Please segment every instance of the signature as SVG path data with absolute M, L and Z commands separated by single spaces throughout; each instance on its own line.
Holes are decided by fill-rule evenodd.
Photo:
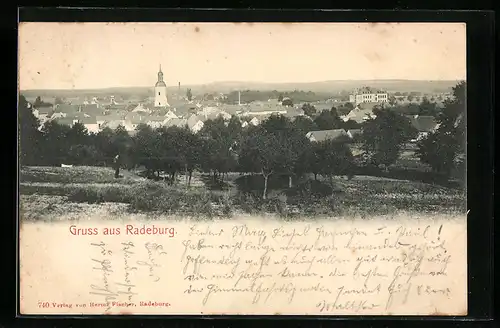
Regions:
M 136 287 L 132 282 L 130 277 L 132 272 L 138 268 L 134 266 L 131 267 L 129 264 L 131 255 L 135 253 L 131 250 L 136 246 L 131 242 L 125 242 L 121 244 L 123 245 L 122 250 L 124 254 L 124 272 L 125 270 L 124 279 L 124 283 L 116 283 L 116 285 L 125 289 L 125 291 L 120 290 L 117 294 L 123 294 L 127 296 L 130 303 L 133 295 L 137 295 L 137 293 L 133 292 L 133 288 Z
M 155 254 L 160 255 L 167 255 L 167 253 L 163 250 L 163 246 L 159 244 L 155 243 L 151 243 L 147 242 L 145 245 L 146 250 L 147 248 L 148 256 L 148 260 L 146 261 L 139 261 L 135 262 L 139 265 L 149 267 L 149 276 L 152 277 L 152 278 L 154 282 L 158 282 L 161 278 L 159 276 L 155 274 L 155 268 L 160 267 L 162 267 L 160 265 L 156 263 L 156 259 Z
M 93 259 L 91 260 L 100 264 L 96 267 L 93 267 L 94 270 L 99 270 L 103 272 L 102 279 L 102 286 L 98 286 L 93 284 L 90 286 L 92 291 L 91 290 L 90 294 L 103 296 L 105 298 L 106 304 L 113 300 L 115 300 L 118 294 L 113 292 L 110 288 L 110 284 L 108 278 L 109 275 L 113 272 L 111 268 L 111 261 L 106 259 L 101 261 L 99 260 Z M 106 310 L 110 310 L 109 306 Z

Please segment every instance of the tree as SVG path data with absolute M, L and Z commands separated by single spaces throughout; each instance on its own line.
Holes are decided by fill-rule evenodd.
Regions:
M 345 107 L 351 110 L 355 108 L 353 107 L 355 107 L 353 103 L 349 102 L 348 102 L 344 104 L 344 108 Z
M 127 131 L 124 126 L 120 125 L 114 130 L 114 133 L 111 139 L 111 151 L 113 159 L 117 155 L 119 155 L 120 161 L 122 164 L 128 167 L 134 162 L 130 160 L 133 159 L 132 153 L 133 149 L 133 142 L 131 137 Z
M 35 164 L 38 158 L 41 134 L 38 129 L 40 125 L 39 120 L 35 117 L 29 104 L 23 95 L 19 96 L 18 109 L 18 150 L 20 165 L 30 165 Z
M 282 146 L 277 135 L 267 132 L 261 125 L 248 130 L 247 133 L 243 139 L 239 155 L 239 162 L 242 169 L 248 172 L 256 172 L 261 173 L 264 179 L 263 199 L 267 199 L 268 179 L 270 175 L 279 170 Z
M 292 127 L 292 124 L 290 120 L 286 117 L 282 115 L 276 114 L 272 114 L 272 115 L 261 123 L 261 125 L 267 132 L 272 133 L 277 133 L 281 132 L 284 133 Z
M 70 145 L 67 141 L 68 134 L 69 136 L 72 129 L 68 126 L 59 124 L 54 121 L 46 121 L 41 129 L 41 139 L 42 141 L 40 147 L 42 149 L 41 154 L 44 164 L 49 165 L 59 165 L 65 162 L 68 158 L 68 156 Z
M 294 128 L 301 132 L 304 135 L 311 131 L 317 131 L 318 129 L 317 125 L 314 122 L 311 118 L 302 116 L 297 116 L 293 122 L 292 125 L 293 123 Z
M 203 97 L 204 100 L 214 100 L 214 95 L 210 93 L 205 93 Z
M 186 94 L 187 99 L 190 101 L 192 100 L 192 92 L 190 88 L 188 88 Z
M 353 108 L 354 110 L 354 106 L 352 103 L 348 102 L 342 105 L 337 108 L 336 109 L 338 115 L 345 115 L 349 114 L 352 110 Z
M 282 105 L 288 107 L 292 107 L 293 105 L 293 101 L 289 98 L 284 98 L 282 101 Z
M 375 119 L 366 121 L 363 127 L 362 140 L 362 148 L 370 164 L 388 166 L 394 163 L 399 156 L 400 151 L 403 145 L 416 136 L 417 131 L 405 117 L 393 111 L 386 109 L 378 109 L 374 108 Z
M 440 173 L 448 177 L 457 164 L 457 159 L 459 155 L 465 155 L 466 143 L 465 133 L 466 131 L 465 112 L 466 106 L 466 82 L 461 80 L 453 89 L 453 99 L 445 101 L 443 110 L 437 118 L 439 125 L 438 129 L 419 142 L 417 146 L 417 154 L 422 162 L 430 165 L 435 172 Z
M 198 134 L 204 140 L 202 146 L 204 150 L 202 156 L 205 160 L 202 160 L 202 167 L 204 171 L 213 173 L 214 182 L 219 177 L 223 177 L 226 173 L 235 168 L 236 164 L 235 151 L 238 147 L 238 141 L 240 137 L 242 129 L 240 120 L 234 115 L 227 123 L 221 116 L 213 120 L 207 120 Z
M 233 144 L 238 142 L 241 136 L 242 130 L 242 122 L 238 116 L 234 115 L 229 119 L 229 122 L 227 122 L 227 129 L 230 137 Z
M 389 96 L 389 100 L 388 98 L 389 104 L 391 106 L 395 106 L 397 103 L 397 101 L 394 95 Z
M 201 160 L 203 157 L 203 151 L 201 141 L 198 135 L 193 133 L 187 128 L 177 128 L 169 130 L 173 136 L 171 145 L 177 154 L 175 161 L 178 166 L 179 170 L 183 170 L 185 175 L 187 188 L 190 187 L 193 171 L 201 166 Z M 169 156 L 175 156 L 173 153 Z
M 202 145 L 202 141 L 197 134 L 192 133 L 188 130 L 184 130 L 184 135 L 186 136 L 182 140 L 183 154 L 185 161 L 185 169 L 188 175 L 187 180 L 187 185 L 189 188 L 191 184 L 192 174 L 195 169 L 199 169 L 201 165 L 202 153 L 203 150 Z
M 418 115 L 420 112 L 420 106 L 414 103 L 409 103 L 404 105 L 396 104 L 396 105 L 392 107 L 392 110 L 400 114 L 413 115 Z
M 80 123 L 75 123 L 68 132 L 66 142 L 71 145 L 77 145 L 79 144 L 84 145 L 89 144 L 90 140 L 87 128 L 82 124 Z
M 281 115 L 273 115 L 266 120 L 261 125 L 267 134 L 273 134 L 281 145 L 279 156 L 279 165 L 275 171 L 280 174 L 287 175 L 289 179 L 289 186 L 291 189 L 293 183 L 292 178 L 297 173 L 297 164 L 302 153 L 308 145 L 309 141 L 301 130 L 295 128 L 294 124 L 287 118 Z
M 336 142 L 332 140 L 325 140 L 316 144 L 314 148 L 314 164 L 312 167 L 312 171 L 315 175 L 315 180 L 318 173 L 330 179 L 332 183 L 332 176 L 337 175 L 345 175 L 352 176 L 353 156 L 351 151 L 347 144 Z
M 283 100 L 283 94 L 279 94 L 278 98 L 278 102 L 282 102 Z
M 305 115 L 312 117 L 316 112 L 316 108 L 314 106 L 309 103 L 304 103 L 302 107 L 302 111 L 303 110 Z
M 320 149 L 321 143 L 315 142 L 310 144 L 310 147 L 303 153 L 303 157 L 300 162 L 299 167 L 304 166 L 303 171 L 313 173 L 315 182 L 317 180 L 317 176 L 321 173 L 322 169 L 322 161 L 320 157 L 321 153 Z
M 337 115 L 336 116 L 336 111 L 327 110 L 323 110 L 314 120 L 314 122 L 320 130 L 327 130 L 336 129 L 340 128 L 342 122 L 337 113 Z
M 33 105 L 36 109 L 37 108 L 43 104 L 43 101 L 42 101 L 40 96 L 37 96 Z
M 428 98 L 426 97 L 425 96 L 419 106 L 419 115 L 425 115 L 432 116 L 436 115 L 437 111 L 436 104 L 435 102 L 430 102 Z
M 173 183 L 176 181 L 176 174 L 185 168 L 185 161 L 184 154 L 181 150 L 182 142 L 181 140 L 183 136 L 181 131 L 187 130 L 186 127 L 181 128 L 173 126 L 173 127 L 164 128 L 160 130 L 161 158 L 158 164 L 160 168 L 158 171 L 167 172 L 170 176 L 170 182 Z
M 201 168 L 206 172 L 212 172 L 214 182 L 220 178 L 223 180 L 223 176 L 236 168 L 237 162 L 236 157 L 230 146 L 226 145 L 218 140 L 207 138 L 201 140 Z
M 139 124 L 136 129 L 137 132 L 133 139 L 134 155 L 134 164 L 139 165 L 143 165 L 146 169 L 146 174 L 148 177 L 152 177 L 156 171 L 158 177 L 161 169 L 162 150 L 163 150 L 159 133 L 146 124 Z
M 416 154 L 419 157 L 421 162 L 430 165 L 434 172 L 449 176 L 452 169 L 453 170 L 455 158 L 458 153 L 459 147 L 457 144 L 452 132 L 443 132 L 432 133 L 418 143 Z
M 341 123 L 341 127 L 346 130 L 359 129 L 362 127 L 362 124 L 355 121 L 355 120 L 350 119 L 346 121 Z
M 69 162 L 76 165 L 94 165 L 98 164 L 101 158 L 101 155 L 97 149 L 94 145 L 82 144 L 71 144 L 69 150 L 68 155 Z
M 99 152 L 102 156 L 102 164 L 106 165 L 110 165 L 115 155 L 116 157 L 116 152 L 113 148 L 112 141 L 115 134 L 113 130 L 106 126 L 105 128 L 98 132 L 94 139 L 94 144 Z

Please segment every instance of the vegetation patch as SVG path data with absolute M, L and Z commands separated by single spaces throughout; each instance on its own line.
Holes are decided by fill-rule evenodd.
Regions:
M 120 172 L 125 175 L 119 179 L 114 178 L 114 171 L 108 167 L 86 166 L 61 167 L 47 166 L 41 166 L 39 167 L 35 166 L 29 167 L 24 167 L 20 170 L 19 179 L 21 183 L 37 182 L 48 183 L 63 183 L 70 184 L 79 183 L 110 183 L 131 184 L 137 182 L 140 178 L 131 172 L 125 171 Z

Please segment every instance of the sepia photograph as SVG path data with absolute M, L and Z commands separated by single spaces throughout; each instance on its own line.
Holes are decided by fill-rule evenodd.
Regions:
M 466 68 L 466 24 L 460 23 L 29 23 L 19 23 L 18 138 L 20 293 L 20 314 L 49 314 L 302 315 L 467 315 Z

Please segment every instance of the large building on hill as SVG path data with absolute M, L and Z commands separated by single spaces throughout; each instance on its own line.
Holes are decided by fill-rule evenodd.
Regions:
M 158 74 L 158 79 L 155 88 L 154 107 L 170 107 L 167 97 L 167 87 L 163 79 L 163 73 L 161 70 L 161 64 L 160 67 Z
M 387 92 L 380 90 L 375 90 L 369 87 L 364 87 L 354 91 L 354 93 L 350 95 L 350 102 L 357 104 L 369 102 L 374 103 L 381 103 L 388 102 L 388 96 Z

